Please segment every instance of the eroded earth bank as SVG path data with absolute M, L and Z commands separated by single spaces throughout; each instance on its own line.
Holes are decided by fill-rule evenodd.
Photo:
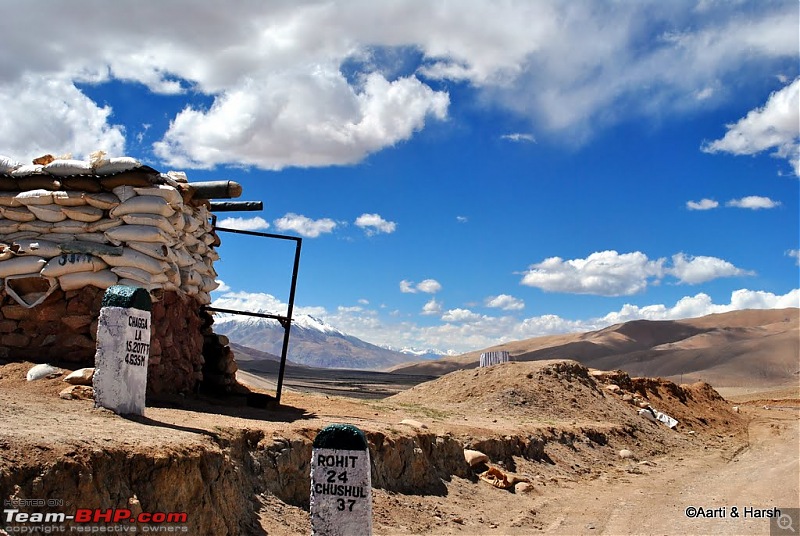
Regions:
M 59 378 L 25 382 L 30 363 L 11 362 L 0 367 L 0 493 L 4 500 L 49 499 L 65 501 L 57 510 L 71 514 L 78 508 L 140 508 L 146 512 L 187 512 L 189 534 L 308 534 L 311 442 L 322 427 L 339 421 L 354 424 L 366 432 L 372 461 L 373 525 L 375 534 L 528 534 L 540 532 L 570 534 L 769 534 L 769 519 L 687 518 L 686 507 L 798 508 L 798 404 L 796 388 L 780 401 L 759 400 L 734 406 L 706 383 L 678 386 L 670 381 L 591 371 L 573 360 L 510 363 L 479 369 L 457 371 L 377 402 L 285 391 L 280 409 L 247 408 L 243 398 L 173 397 L 150 402 L 144 417 L 127 418 L 93 407 L 92 400 L 65 400 L 58 397 L 65 385 Z M 476 477 L 482 467 L 470 467 L 464 457 L 464 448 L 481 451 L 515 485 L 499 490 Z M 679 420 L 674 430 L 637 414 L 642 405 L 648 405 Z

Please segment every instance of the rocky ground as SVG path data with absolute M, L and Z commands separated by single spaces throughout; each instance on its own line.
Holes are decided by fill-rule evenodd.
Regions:
M 16 362 L 0 366 L 0 494 L 3 499 L 64 499 L 63 510 L 136 506 L 146 511 L 187 511 L 189 534 L 298 534 L 310 532 L 308 507 L 311 442 L 322 426 L 339 421 L 354 424 L 367 433 L 372 461 L 374 534 L 770 534 L 769 519 L 732 518 L 730 508 L 799 508 L 798 387 L 781 391 L 732 393 L 726 401 L 708 384 L 677 385 L 664 379 L 630 378 L 625 374 L 593 372 L 573 360 L 511 363 L 482 369 L 461 370 L 379 400 L 285 391 L 280 409 L 247 408 L 244 397 L 171 397 L 149 402 L 144 417 L 124 418 L 94 406 L 92 400 L 64 400 L 58 394 L 66 385 L 58 378 L 26 382 L 25 373 L 32 364 Z M 481 451 L 514 485 L 501 490 L 481 480 L 462 456 L 465 448 Z M 638 415 L 639 406 L 648 405 L 679 420 L 675 430 Z M 688 518 L 686 507 L 727 508 L 726 518 Z

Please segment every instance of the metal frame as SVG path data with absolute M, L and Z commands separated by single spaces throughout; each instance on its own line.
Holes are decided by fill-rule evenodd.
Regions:
M 302 242 L 302 238 L 294 236 L 284 235 L 217 227 L 214 224 L 214 230 L 239 234 L 295 241 L 296 245 L 292 276 L 288 305 L 287 316 L 232 310 L 205 306 L 206 311 L 218 312 L 251 316 L 278 320 L 284 330 L 284 334 L 278 380 L 276 390 L 276 403 L 280 404 L 288 347 L 294 304 L 296 286 Z M 215 223 L 216 218 L 213 217 Z

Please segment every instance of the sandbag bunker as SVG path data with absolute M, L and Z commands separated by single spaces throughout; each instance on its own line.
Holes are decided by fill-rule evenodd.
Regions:
M 68 362 L 83 366 L 93 364 L 98 317 L 104 290 L 115 284 L 146 288 L 153 299 L 148 391 L 157 393 L 194 390 L 201 382 L 221 387 L 233 385 L 236 368 L 231 351 L 219 351 L 220 344 L 211 331 L 212 317 L 201 308 L 211 302 L 210 294 L 218 285 L 213 263 L 220 258 L 214 248 L 220 244 L 210 221 L 209 197 L 238 197 L 242 191 L 237 183 L 190 183 L 182 172 L 161 173 L 129 157 L 108 158 L 103 152 L 95 152 L 88 161 L 46 156 L 35 160 L 30 166 L 0 155 L 0 358 Z M 217 348 L 210 360 L 203 356 L 204 346 Z

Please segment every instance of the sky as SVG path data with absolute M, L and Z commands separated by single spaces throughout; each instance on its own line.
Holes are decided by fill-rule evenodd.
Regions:
M 46 153 L 84 158 L 95 150 L 134 157 L 160 171 L 185 170 L 190 181 L 235 180 L 243 186 L 242 200 L 263 200 L 263 212 L 218 213 L 217 226 L 303 237 L 295 310 L 377 345 L 458 353 L 542 335 L 590 330 L 633 319 L 679 319 L 740 309 L 800 307 L 800 125 L 800 19 L 797 0 L 714 1 L 370 1 L 97 1 L 0 0 L 0 153 L 26 163 Z M 216 306 L 286 314 L 295 242 L 223 233 L 216 269 L 222 286 L 213 295 Z

